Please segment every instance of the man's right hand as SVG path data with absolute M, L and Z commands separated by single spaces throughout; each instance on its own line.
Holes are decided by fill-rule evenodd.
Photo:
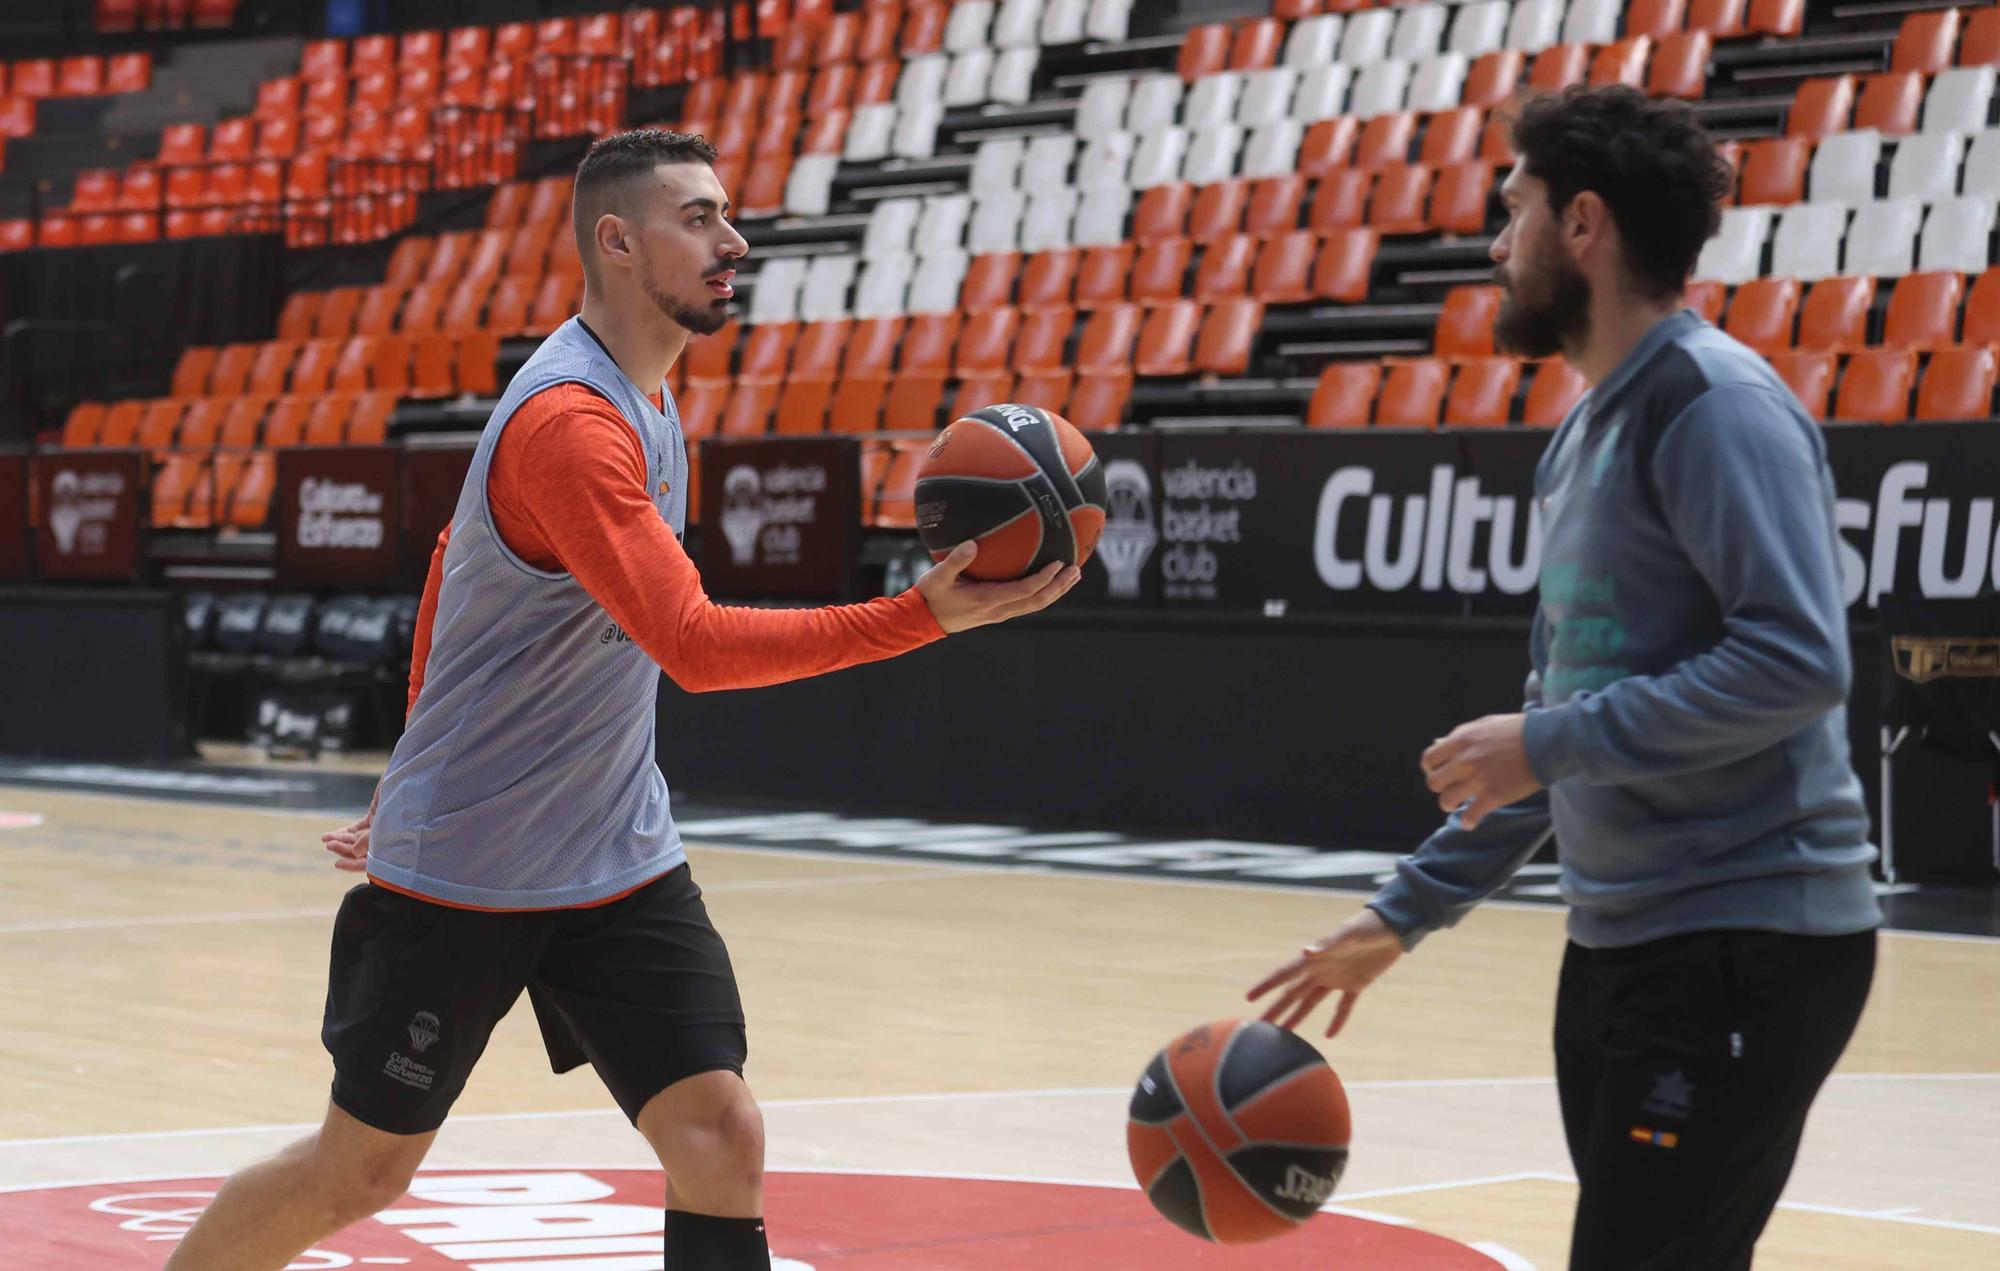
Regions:
M 1302 949 L 1300 956 L 1285 964 L 1249 991 L 1247 999 L 1253 1001 L 1282 986 L 1284 992 L 1263 1018 L 1286 1029 L 1295 1029 L 1331 992 L 1342 994 L 1326 1035 L 1333 1038 L 1344 1025 L 1360 993 L 1399 959 L 1403 952 L 1401 940 L 1375 910 L 1365 908 L 1328 935 Z
M 1023 579 L 1009 582 L 976 582 L 961 576 L 977 555 L 977 545 L 970 541 L 960 544 L 915 584 L 942 630 L 949 634 L 1030 614 L 1046 608 L 1067 593 L 1081 577 L 1080 569 L 1056 562 Z
M 366 872 L 373 820 L 379 803 L 380 787 L 379 783 L 370 807 L 358 821 L 346 827 L 323 834 L 322 841 L 327 850 L 334 855 L 336 869 L 349 872 Z

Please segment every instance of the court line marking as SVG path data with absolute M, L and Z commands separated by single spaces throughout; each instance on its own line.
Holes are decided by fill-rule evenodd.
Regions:
M 765 1109 L 806 1108 L 1045 1098 L 1100 1098 L 1129 1096 L 1129 1087 L 1118 1086 L 814 1097 L 758 1100 Z M 107 1142 L 128 1142 L 308 1131 L 319 1128 L 321 1121 L 157 1131 L 123 1132 L 0 1140 L 0 1150 Z M 1380 1090 L 1554 1086 L 1555 1077 L 1523 1077 L 1355 1080 L 1342 1083 L 1349 1090 Z M 593 1107 L 580 1109 L 453 1115 L 446 1124 L 479 1124 L 594 1117 L 623 1117 L 617 1108 Z M 2000 1081 L 2000 1072 L 1962 1073 L 1834 1073 L 1828 1082 L 1957 1081 Z M 1557 1178 L 1550 1175 L 1523 1175 L 1518 1177 Z
M 1295 895 L 1372 896 L 1376 889 L 1315 886 L 1246 880 L 1114 873 L 1079 869 L 1056 869 L 1042 865 L 984 862 L 945 862 L 834 849 L 824 851 L 699 842 L 687 845 L 705 851 L 758 854 L 793 859 L 834 859 L 937 870 L 942 873 L 993 873 L 1215 887 Z M 228 802 L 148 797 L 140 793 L 104 791 L 48 785 L 20 785 L 0 781 L 0 790 L 47 793 L 155 805 L 159 804 L 271 815 L 340 819 L 356 816 L 362 808 L 316 809 L 265 808 Z M 1924 931 L 1885 927 L 1880 930 L 1883 936 L 1977 944 L 2000 944 L 2000 936 Z M 1478 907 L 1561 915 L 1568 912 L 1564 906 L 1496 898 L 1483 901 Z
M 132 917 L 84 918 L 0 924 L 0 935 L 181 925 L 194 925 L 332 918 L 338 912 L 337 907 L 323 907 L 178 915 L 148 915 Z M 720 894 L 913 881 L 937 881 L 932 878 L 890 873 L 841 875 L 811 878 L 748 880 L 704 885 L 703 894 Z
M 2000 1236 L 2000 1226 L 1934 1218 L 1927 1218 L 1909 1213 L 1902 1209 L 1886 1210 L 1869 1210 L 1799 1201 L 1779 1200 L 1778 1208 L 1866 1220 Z M 1575 1176 L 1555 1173 L 1540 1173 L 1529 1176 L 1536 1181 L 1545 1181 L 1574 1186 L 1578 1183 Z

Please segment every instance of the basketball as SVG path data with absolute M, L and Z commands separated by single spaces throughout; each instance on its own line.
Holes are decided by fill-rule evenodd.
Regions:
M 937 561 L 963 541 L 976 540 L 980 551 L 965 575 L 984 582 L 1019 579 L 1052 563 L 1081 564 L 1091 553 L 1105 524 L 1107 495 L 1104 471 L 1087 439 L 1065 419 L 1041 408 L 1010 403 L 984 407 L 952 422 L 939 435 L 920 466 L 914 492 L 917 524 L 922 543 Z
M 1128 1110 L 1128 1152 L 1138 1182 L 1161 1215 L 1192 1234 L 1223 1244 L 1243 1244 L 1271 1239 L 1295 1229 L 1318 1211 L 1337 1187 L 1348 1157 L 1351 1114 L 1338 1076 L 1310 1043 L 1267 1022 L 1224 1021 L 1195 1028 L 1157 1054 L 1140 1079 Z

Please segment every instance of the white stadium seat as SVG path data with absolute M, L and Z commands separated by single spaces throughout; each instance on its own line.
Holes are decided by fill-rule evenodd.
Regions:
M 1020 170 L 1019 188 L 1030 193 L 1054 186 L 1071 184 L 1070 173 L 1076 156 L 1078 138 L 1073 133 L 1052 133 L 1034 137 L 1029 140 Z
M 1924 102 L 1922 114 L 1922 131 L 1927 133 L 1956 132 L 1969 134 L 1989 127 L 1997 71 L 1991 66 L 1950 69 L 1939 73 L 1932 82 Z
M 1611 44 L 1617 40 L 1619 21 L 1625 6 L 1623 0 L 1572 0 L 1561 28 L 1561 40 L 1566 43 L 1597 45 Z
M 1897 277 L 1911 272 L 1914 265 L 1918 233 L 1923 217 L 1923 205 L 1918 199 L 1891 199 L 1860 204 L 1848 232 L 1844 268 L 1845 273 L 1881 277 Z
M 1005 49 L 1039 46 L 1038 34 L 1043 16 L 1042 0 L 1002 0 L 990 30 L 989 41 L 995 47 Z
M 920 257 L 910 283 L 907 306 L 911 313 L 944 313 L 957 311 L 964 276 L 969 266 L 969 257 L 963 250 Z
M 1189 133 L 1177 127 L 1168 127 L 1140 133 L 1141 140 L 1133 158 L 1131 169 L 1131 183 L 1136 188 L 1143 189 L 1180 181 L 1182 167 L 1189 143 Z
M 1967 196 L 2000 197 L 2000 130 L 1983 130 L 1972 137 L 1963 168 L 1962 192 Z
M 1518 0 L 1510 16 L 1505 37 L 1505 47 L 1528 53 L 1538 52 L 1560 42 L 1563 13 L 1561 0 Z
M 1923 270 L 1948 270 L 1971 274 L 1984 271 L 1992 262 L 1990 247 L 1995 217 L 1995 202 L 1991 196 L 1962 197 L 1940 201 L 1933 205 L 1922 232 L 1918 267 Z
M 1411 63 L 1398 60 L 1381 60 L 1362 67 L 1355 79 L 1348 110 L 1355 117 L 1363 120 L 1404 109 L 1411 73 Z
M 825 215 L 830 209 L 831 184 L 838 168 L 839 158 L 833 155 L 802 155 L 797 158 L 787 181 L 784 210 L 793 215 Z
M 1329 64 L 1316 67 L 1304 73 L 1294 96 L 1291 111 L 1293 117 L 1306 124 L 1336 117 L 1344 113 L 1352 77 L 1352 69 L 1343 65 Z
M 1282 176 L 1296 171 L 1298 152 L 1303 139 L 1304 125 L 1293 119 L 1284 119 L 1252 129 L 1243 150 L 1242 176 L 1253 179 Z
M 1183 82 L 1177 75 L 1155 75 L 1141 76 L 1133 85 L 1125 122 L 1125 130 L 1145 134 L 1160 128 L 1177 126 L 1183 93 Z
M 871 210 L 860 253 L 865 260 L 881 256 L 908 254 L 913 251 L 913 237 L 922 212 L 923 200 L 916 198 L 892 198 L 880 200 Z
M 1034 47 L 1008 49 L 1001 52 L 995 61 L 989 82 L 988 100 L 999 104 L 1020 105 L 1028 102 L 1032 94 L 1034 76 L 1039 64 L 1040 50 Z
M 1126 224 L 1133 198 L 1130 188 L 1094 187 L 1085 190 L 1078 206 L 1073 229 L 1073 242 L 1079 246 L 1115 246 L 1127 240 Z
M 1182 126 L 1192 130 L 1208 128 L 1230 121 L 1235 117 L 1238 100 L 1244 85 L 1244 75 L 1225 72 L 1203 77 L 1195 81 L 1189 90 L 1183 106 Z
M 1349 16 L 1344 28 L 1337 58 L 1340 63 L 1353 67 L 1365 66 L 1386 56 L 1395 21 L 1394 12 L 1388 8 L 1375 8 L 1358 11 Z
M 1964 160 L 1966 141 L 1960 133 L 1946 132 L 1935 134 L 1919 134 L 1903 138 L 1899 143 L 1891 163 L 1888 194 L 1892 198 L 1916 198 L 1927 203 L 1955 196 L 1958 191 L 1959 173 Z
M 1464 81 L 1469 69 L 1469 60 L 1463 53 L 1450 52 L 1419 62 L 1413 69 L 1406 108 L 1423 113 L 1435 113 L 1455 108 L 1461 103 Z
M 1760 207 L 1724 208 L 1718 233 L 1703 246 L 1694 274 L 1695 279 L 1738 285 L 1760 276 L 1763 251 L 1775 209 Z
M 799 290 L 797 306 L 800 320 L 815 321 L 842 318 L 849 314 L 849 293 L 855 282 L 858 260 L 853 254 L 842 253 L 814 256 L 811 260 Z
M 888 157 L 897 119 L 897 107 L 891 103 L 876 103 L 854 107 L 845 141 L 843 153 L 847 160 L 857 162 L 877 161 Z
M 756 272 L 747 319 L 751 323 L 789 322 L 797 319 L 798 292 L 806 273 L 807 262 L 802 257 L 781 257 L 766 260 Z
M 928 197 L 922 201 L 922 210 L 915 226 L 914 247 L 919 257 L 958 250 L 963 246 L 971 210 L 971 199 L 969 195 L 955 194 Z
M 1772 275 L 1812 281 L 1841 273 L 1841 246 L 1846 230 L 1848 208 L 1845 204 L 1822 203 L 1800 203 L 1784 208 L 1771 241 L 1773 245 Z
M 976 195 L 1014 189 L 1018 187 L 1018 176 L 1027 142 L 1024 138 L 1016 136 L 983 140 L 976 152 L 970 179 L 970 191 Z
M 1086 142 L 1077 162 L 1075 184 L 1084 189 L 1106 185 L 1129 189 L 1129 169 L 1137 144 L 1136 134 L 1115 131 Z
M 1026 203 L 1026 196 L 1018 189 L 981 196 L 975 199 L 969 234 L 969 248 L 974 255 L 1017 250 L 1019 241 L 1019 227 Z
M 1084 33 L 1087 38 L 1107 42 L 1117 42 L 1125 40 L 1128 34 L 1132 0 L 1092 0 L 1084 25 Z
M 1503 47 L 1510 10 L 1508 0 L 1476 0 L 1476 2 L 1456 6 L 1446 45 L 1447 49 L 1471 59 Z
M 982 46 L 955 54 L 951 60 L 943 93 L 944 104 L 949 107 L 963 107 L 984 104 L 989 98 L 989 84 L 992 74 L 995 55 L 992 49 Z
M 1044 45 L 1061 45 L 1081 42 L 1084 37 L 1084 30 L 1089 0 L 1047 0 L 1042 12 L 1038 39 Z
M 934 102 L 900 110 L 895 131 L 892 141 L 892 153 L 899 158 L 917 159 L 930 158 L 935 155 L 937 132 L 943 117 L 943 106 Z
M 1091 80 L 1080 97 L 1073 127 L 1077 135 L 1087 138 L 1124 129 L 1126 109 L 1131 98 L 1132 80 L 1121 76 L 1107 76 Z
M 1397 18 L 1389 49 L 1389 56 L 1405 61 L 1414 62 L 1434 55 L 1441 50 L 1447 21 L 1446 5 L 1431 2 L 1404 6 L 1397 10 Z
M 1323 14 L 1301 19 L 1293 25 L 1285 43 L 1282 59 L 1283 65 L 1302 70 L 1335 61 L 1344 20 L 1340 14 Z
M 1021 227 L 1021 250 L 1033 252 L 1068 246 L 1071 242 L 1072 225 L 1079 200 L 1079 191 L 1068 187 L 1059 187 L 1031 192 Z
M 1244 138 L 1243 130 L 1232 122 L 1193 133 L 1182 168 L 1183 179 L 1197 185 L 1205 185 L 1229 179 L 1237 175 L 1238 161 Z
M 1882 144 L 1881 135 L 1873 128 L 1832 134 L 1822 139 L 1813 154 L 1809 170 L 1808 197 L 1817 202 L 1845 202 L 1851 204 L 1872 200 L 1876 195 L 1875 182 Z
M 900 255 L 883 257 L 865 262 L 855 293 L 854 316 L 858 318 L 886 317 L 899 315 L 907 311 L 907 295 L 913 268 L 913 257 Z
M 1248 128 L 1270 123 L 1287 117 L 1299 79 L 1299 72 L 1286 66 L 1248 73 L 1244 79 L 1244 87 L 1237 103 L 1235 120 Z
M 995 5 L 989 0 L 959 0 L 951 8 L 944 36 L 944 47 L 947 52 L 960 53 L 975 49 L 989 48 L 988 31 L 995 13 Z

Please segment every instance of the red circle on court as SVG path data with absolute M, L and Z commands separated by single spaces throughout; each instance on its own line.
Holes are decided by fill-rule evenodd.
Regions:
M 1323 1271 L 1331 1267 L 1394 1267 L 1401 1271 L 1494 1271 L 1500 1264 L 1474 1250 L 1427 1232 L 1324 1212 L 1293 1234 L 1252 1248 L 1224 1248 L 1192 1239 L 1160 1218 L 1136 1189 L 873 1175 L 774 1173 L 767 1177 L 767 1208 L 774 1255 L 784 1271 L 1011 1271 L 1026 1267 L 1088 1267 L 1095 1271 L 1172 1271 L 1254 1267 L 1262 1271 Z M 605 1266 L 634 1271 L 661 1267 L 663 1179 L 657 1170 L 548 1169 L 424 1171 L 403 1202 L 336 1235 L 291 1264 L 294 1271 L 393 1266 L 429 1271 L 483 1264 L 513 1268 Z M 0 1244 L 11 1267 L 62 1267 L 66 1271 L 154 1271 L 221 1182 L 203 1177 L 43 1188 L 0 1193 Z

